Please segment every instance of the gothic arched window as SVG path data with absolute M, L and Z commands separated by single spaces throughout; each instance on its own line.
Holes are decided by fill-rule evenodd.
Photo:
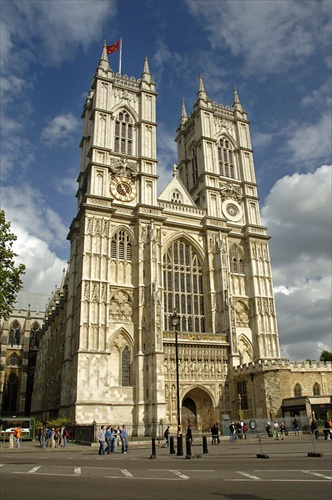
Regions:
M 301 386 L 297 383 L 294 388 L 294 397 L 301 397 L 302 395 L 302 391 Z
M 125 111 L 120 111 L 116 119 L 115 124 L 115 134 L 114 151 L 118 153 L 129 155 L 133 155 L 133 121 L 129 114 Z
M 180 330 L 186 332 L 205 332 L 204 311 L 203 275 L 198 256 L 192 246 L 192 245 L 181 239 L 172 243 L 164 256 L 163 275 L 164 273 L 164 296 L 165 318 L 165 330 L 172 330 L 171 322 L 171 318 L 175 308 L 181 319 Z
M 313 387 L 313 395 L 319 396 L 320 394 L 321 396 L 321 392 L 320 385 L 318 383 L 315 383 Z
M 19 322 L 16 319 L 12 324 L 9 333 L 9 343 L 11 346 L 20 344 L 21 337 L 20 326 Z
M 111 259 L 118 261 L 130 261 L 131 263 L 132 257 L 132 246 L 130 236 L 123 230 L 118 230 L 113 236 L 111 242 Z
M 244 274 L 244 269 L 243 258 L 242 253 L 238 245 L 234 245 L 231 247 L 230 254 L 230 267 L 231 273 Z
M 233 147 L 231 143 L 228 139 L 221 138 L 218 143 L 218 158 L 220 175 L 226 177 L 232 178 L 236 178 L 235 165 L 235 157 Z
M 178 190 L 174 190 L 172 193 L 171 198 L 171 202 L 181 204 L 182 202 L 182 197 L 179 191 Z
M 130 386 L 130 351 L 127 345 L 124 350 L 122 352 L 122 364 L 121 362 L 122 374 L 121 378 L 122 380 L 122 386 Z
M 30 340 L 29 344 L 31 349 L 37 348 L 39 347 L 40 333 L 40 327 L 38 323 L 36 322 L 34 322 L 31 328 L 30 333 Z

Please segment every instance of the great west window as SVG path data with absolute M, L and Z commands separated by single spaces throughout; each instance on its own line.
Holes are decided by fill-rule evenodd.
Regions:
M 201 266 L 197 255 L 191 245 L 183 240 L 176 240 L 168 249 L 164 257 L 164 267 L 163 265 L 164 278 L 165 330 L 172 330 L 171 317 L 175 308 L 181 319 L 179 330 L 185 332 L 205 332 L 204 313 L 203 279 Z

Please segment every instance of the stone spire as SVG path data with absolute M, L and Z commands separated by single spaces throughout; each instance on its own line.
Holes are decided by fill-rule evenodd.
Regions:
M 146 54 L 145 58 L 143 70 L 141 78 L 145 83 L 151 83 L 151 75 L 148 62 L 148 57 Z
M 111 71 L 111 68 L 109 62 L 107 53 L 107 49 L 106 40 L 104 40 L 104 44 L 100 61 L 98 66 L 98 70 L 99 69 L 106 71 Z
M 233 108 L 237 110 L 241 110 L 242 112 L 242 106 L 238 96 L 237 89 L 236 90 L 236 85 L 234 84 L 233 101 Z
M 202 75 L 203 74 L 200 74 L 199 79 L 198 93 L 197 94 L 198 98 L 203 100 L 207 100 L 207 95 L 205 91 Z
M 183 100 L 182 98 L 181 118 L 180 116 L 180 125 L 184 125 L 186 122 L 188 118 L 185 106 L 184 98 Z

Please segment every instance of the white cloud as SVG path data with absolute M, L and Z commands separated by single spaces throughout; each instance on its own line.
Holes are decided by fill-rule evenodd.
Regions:
M 1 118 L 2 133 L 6 138 L 1 147 L 1 165 L 3 180 L 12 174 L 16 165 L 20 164 L 21 170 L 30 165 L 37 142 L 36 138 L 27 135 L 27 131 L 32 134 L 36 110 L 32 107 L 33 91 L 36 80 L 41 78 L 44 67 L 59 66 L 64 62 L 73 59 L 79 50 L 84 53 L 93 42 L 100 39 L 100 34 L 109 21 L 116 14 L 116 2 L 105 0 L 87 1 L 79 0 L 21 1 L 14 0 L 1 3 L 0 55 L 1 59 Z M 53 135 L 46 139 L 54 138 L 59 140 L 64 136 L 66 140 L 73 124 L 69 122 L 60 123 L 54 122 L 49 131 Z M 27 156 L 26 151 L 31 151 Z
M 38 55 L 41 65 L 57 65 L 72 58 L 79 46 L 86 49 L 92 41 L 99 39 L 100 33 L 116 12 L 116 2 L 109 0 L 96 0 L 92 2 L 83 0 L 61 0 L 40 2 L 36 1 L 15 1 L 5 2 L 2 8 L 3 21 L 7 28 L 4 37 L 6 43 L 2 50 L 3 61 L 8 64 L 8 59 L 13 55 L 12 46 L 18 46 L 21 40 L 29 41 L 28 47 L 23 54 L 30 62 Z
M 67 229 L 56 212 L 47 205 L 40 191 L 26 184 L 21 187 L 7 187 L 2 194 L 2 207 L 5 211 L 6 218 L 11 224 L 11 231 L 18 237 L 12 248 L 18 256 L 15 260 L 26 265 L 26 273 L 23 278 L 24 292 L 40 293 L 49 295 L 56 284 L 60 284 L 63 269 L 67 264 L 65 260 L 56 255 L 52 249 L 56 248 L 64 254 L 69 252 L 69 242 L 66 241 Z
M 9 186 L 4 189 L 2 193 L 2 207 L 5 211 L 6 219 L 11 222 L 13 227 L 24 232 L 34 238 L 36 238 L 55 248 L 60 248 L 66 245 L 66 239 L 68 228 L 64 225 L 59 216 L 55 211 L 48 206 L 41 193 L 38 189 L 33 188 L 28 184 L 21 186 Z
M 234 55 L 244 57 L 246 72 L 252 73 L 259 71 L 260 76 L 264 73 L 277 73 L 286 71 L 290 68 L 302 63 L 310 56 L 328 46 L 330 38 L 329 34 L 331 16 L 329 2 L 318 2 L 304 1 L 298 2 L 294 0 L 280 1 L 240 0 L 236 1 L 228 0 L 221 2 L 202 0 L 188 0 L 187 2 L 193 14 L 200 18 L 206 29 L 210 34 L 210 39 L 213 49 L 222 49 L 226 44 Z
M 274 137 L 272 133 L 269 133 L 257 131 L 253 131 L 252 136 L 253 144 L 255 145 L 255 149 L 258 148 L 267 148 L 272 142 Z
M 74 172 L 72 176 L 68 177 L 59 178 L 55 179 L 55 188 L 58 193 L 73 196 L 75 196 L 78 187 L 77 180 L 77 175 L 76 171 Z
M 23 278 L 24 288 L 24 292 L 42 293 L 51 295 L 52 290 L 55 286 L 60 284 L 63 270 L 67 266 L 67 262 L 56 256 L 50 249 L 47 243 L 41 239 L 30 234 L 15 223 L 12 223 L 11 228 L 12 232 L 17 235 L 17 239 L 13 246 L 14 251 L 18 254 L 17 261 L 26 265 L 26 273 Z
M 292 156 L 293 161 L 298 163 L 300 169 L 318 160 L 322 159 L 322 155 L 327 158 L 331 158 L 331 136 L 332 132 L 331 121 L 331 112 L 328 108 L 323 114 L 316 123 L 311 123 L 295 124 L 295 130 L 287 142 L 287 146 Z M 293 124 L 290 128 L 294 128 Z
M 44 128 L 41 133 L 42 138 L 46 144 L 51 145 L 61 143 L 61 145 L 66 145 L 71 142 L 72 134 L 78 131 L 81 127 L 81 122 L 71 113 L 67 113 L 65 114 L 61 114 L 53 118 Z
M 318 359 L 321 349 L 319 343 L 330 346 L 331 351 L 331 203 L 331 166 L 324 165 L 312 173 L 287 176 L 277 181 L 267 198 L 262 212 L 263 223 L 268 226 L 268 233 L 273 235 L 270 246 L 280 339 L 282 346 L 285 350 L 281 355 L 296 359 Z
M 172 76 L 177 75 L 180 70 L 182 75 L 186 72 L 188 62 L 184 56 L 178 52 L 170 50 L 165 42 L 161 39 L 159 39 L 156 44 L 155 49 L 155 53 L 151 59 L 151 63 L 153 67 L 153 76 L 154 80 L 161 84 L 163 80 L 165 68 L 167 68 L 167 78 L 172 78 Z

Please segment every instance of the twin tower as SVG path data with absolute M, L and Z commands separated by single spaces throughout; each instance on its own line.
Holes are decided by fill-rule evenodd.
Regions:
M 170 181 L 158 197 L 156 90 L 146 58 L 140 80 L 114 73 L 110 67 L 105 45 L 83 111 L 83 129 L 77 197 L 77 212 L 69 230 L 71 249 L 68 269 L 58 293 L 62 301 L 61 312 L 45 324 L 37 361 L 32 411 L 45 419 L 55 413 L 79 423 L 127 424 L 134 435 L 150 435 L 161 423 L 177 426 L 175 334 L 172 324 L 174 309 L 181 319 L 177 329 L 181 423 L 205 431 L 224 414 L 235 415 L 241 396 L 244 416 L 252 411 L 246 379 L 235 367 L 246 363 L 279 358 L 279 343 L 266 228 L 261 225 L 249 122 L 235 89 L 231 108 L 210 101 L 200 76 L 197 97 L 192 112 L 188 115 L 183 102 L 177 135 L 178 161 L 170 172 Z

